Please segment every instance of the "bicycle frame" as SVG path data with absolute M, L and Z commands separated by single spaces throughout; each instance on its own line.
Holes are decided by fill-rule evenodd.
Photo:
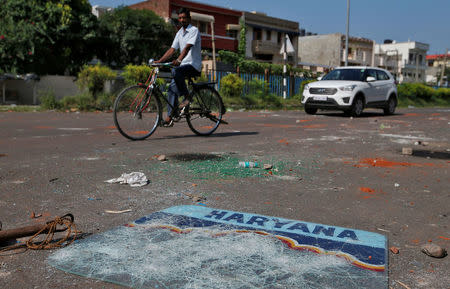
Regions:
M 145 82 L 130 86 L 124 89 L 118 96 L 114 104 L 114 122 L 120 133 L 127 138 L 134 140 L 143 140 L 152 134 L 158 126 L 171 126 L 182 119 L 185 119 L 190 129 L 197 135 L 209 135 L 215 131 L 220 123 L 228 124 L 221 117 L 225 110 L 220 96 L 216 90 L 210 85 L 213 83 L 194 83 L 192 78 L 188 78 L 188 85 L 190 93 L 193 99 L 190 104 L 181 110 L 178 106 L 170 103 L 172 99 L 169 100 L 163 93 L 163 89 L 157 83 L 160 71 L 160 67 L 172 67 L 171 63 L 149 63 L 153 68 Z M 172 111 L 171 116 L 171 123 L 166 123 L 163 118 L 164 109 L 161 104 L 167 104 L 168 111 Z M 217 110 L 211 107 L 217 103 L 221 110 L 216 113 Z M 213 122 L 210 126 L 209 119 Z
M 149 64 L 154 67 L 147 80 L 145 83 L 146 88 L 143 93 L 147 96 L 143 102 L 144 98 L 141 98 L 141 94 L 137 95 L 135 101 L 130 105 L 133 106 L 138 99 L 142 103 L 140 103 L 134 107 L 139 108 L 134 112 L 141 114 L 147 107 L 149 103 L 152 96 L 157 97 L 161 100 L 162 98 L 167 105 L 173 110 L 174 112 L 176 108 L 170 104 L 168 100 L 164 97 L 160 97 L 162 93 L 158 86 L 156 84 L 156 80 L 158 79 L 159 71 L 159 67 L 164 66 L 170 67 L 172 65 L 169 63 L 163 63 L 159 64 Z M 151 93 L 155 91 L 155 89 L 157 93 Z
M 157 97 L 161 98 L 162 93 L 158 86 L 156 84 L 156 80 L 158 79 L 159 71 L 159 67 L 172 67 L 172 65 L 169 61 L 168 63 L 150 63 L 149 65 L 154 67 L 154 68 L 150 75 L 145 84 L 147 87 L 145 92 L 150 98 L 152 95 L 152 91 L 156 89 L 157 93 L 153 94 Z M 188 83 L 191 87 L 190 91 L 191 93 L 195 91 L 199 90 L 199 87 L 194 85 L 192 78 L 188 78 Z M 162 98 L 166 104 L 170 107 L 172 111 L 176 111 L 179 109 L 178 108 L 174 106 L 168 101 L 166 97 L 162 97 Z M 145 110 L 149 102 L 149 98 L 144 102 L 146 103 L 144 107 L 139 111 L 141 111 Z

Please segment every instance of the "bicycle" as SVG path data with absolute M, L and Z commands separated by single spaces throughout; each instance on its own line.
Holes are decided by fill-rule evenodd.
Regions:
M 196 135 L 205 136 L 212 134 L 218 127 L 221 123 L 228 124 L 221 118 L 226 111 L 221 97 L 214 87 L 215 82 L 202 82 L 194 83 L 192 78 L 188 78 L 188 85 L 191 98 L 190 104 L 185 107 L 180 111 L 178 107 L 172 106 L 164 96 L 156 82 L 160 71 L 160 67 L 172 68 L 171 63 L 153 63 L 150 61 L 148 65 L 154 67 L 145 84 L 139 83 L 140 84 L 130 86 L 122 90 L 116 99 L 114 105 L 114 121 L 115 125 L 121 134 L 125 137 L 132 140 L 144 140 L 153 134 L 159 126 L 164 126 L 163 115 L 163 110 L 161 104 L 161 99 L 165 101 L 172 109 L 172 122 L 178 122 L 184 118 L 190 128 Z

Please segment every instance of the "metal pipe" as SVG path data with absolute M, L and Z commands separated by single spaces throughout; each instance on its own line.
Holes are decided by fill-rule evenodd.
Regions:
M 348 48 L 349 30 L 349 24 L 350 6 L 350 0 L 347 0 L 347 17 L 346 34 L 345 52 L 345 66 L 348 66 Z
M 30 236 L 34 235 L 35 234 L 46 227 L 47 226 L 46 222 L 41 224 L 32 225 L 28 226 L 14 229 L 4 230 L 0 231 L 0 242 L 23 237 Z M 41 233 L 47 233 L 47 229 Z

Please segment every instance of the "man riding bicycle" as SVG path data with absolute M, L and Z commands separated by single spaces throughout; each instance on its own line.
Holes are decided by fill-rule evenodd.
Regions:
M 171 46 L 159 60 L 155 61 L 155 63 L 161 63 L 166 61 L 178 48 L 181 52 L 178 58 L 172 61 L 172 65 L 176 66 L 172 70 L 172 74 L 173 78 L 168 90 L 168 101 L 170 104 L 168 107 L 168 114 L 164 121 L 164 125 L 171 125 L 174 112 L 172 111 L 172 107 L 178 107 L 178 97 L 183 95 L 183 100 L 179 107 L 181 109 L 187 106 L 191 100 L 186 84 L 185 79 L 191 77 L 195 77 L 200 75 L 202 63 L 201 60 L 201 37 L 198 29 L 190 24 L 191 21 L 190 12 L 187 8 L 181 8 L 178 13 L 178 20 L 182 26 L 177 33 Z

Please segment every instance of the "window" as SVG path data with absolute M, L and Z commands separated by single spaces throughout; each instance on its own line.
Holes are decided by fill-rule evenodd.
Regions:
M 389 80 L 389 76 L 383 71 L 379 70 L 377 70 L 377 80 Z
M 226 36 L 237 39 L 237 37 L 238 31 L 236 30 L 227 30 L 226 32 Z
M 271 31 L 267 30 L 266 33 L 266 40 L 270 41 L 271 39 Z
M 259 28 L 254 28 L 253 35 L 253 39 L 256 40 L 262 40 L 262 30 Z
M 209 23 L 201 21 L 196 20 L 192 20 L 192 25 L 197 27 L 200 33 L 209 34 Z
M 273 55 L 267 54 L 256 54 L 254 55 L 255 59 L 265 61 L 272 61 L 273 59 Z
M 333 70 L 322 78 L 322 80 L 348 80 L 359 81 L 363 81 L 363 78 L 365 71 L 364 69 L 337 69 Z M 376 78 L 376 73 L 375 76 Z
M 375 78 L 376 80 L 378 79 L 377 76 L 377 71 L 372 69 L 368 69 L 370 70 L 367 70 L 366 79 L 370 76 Z
M 280 32 L 278 32 L 277 37 L 277 42 L 279 45 L 282 41 L 282 33 Z

